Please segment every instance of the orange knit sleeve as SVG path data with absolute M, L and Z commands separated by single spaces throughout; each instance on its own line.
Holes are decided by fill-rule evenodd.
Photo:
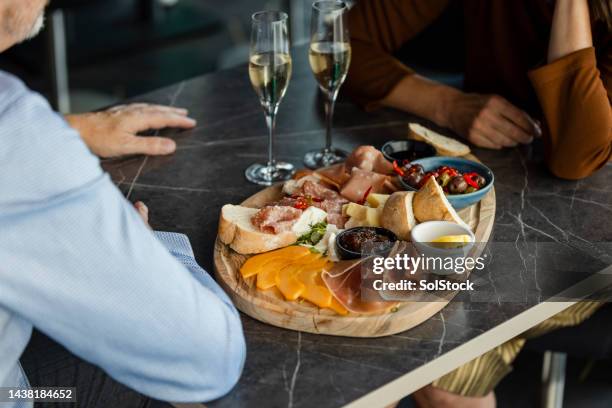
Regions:
M 611 82 L 607 62 L 602 60 L 602 74 L 598 68 L 594 49 L 592 47 L 577 51 L 535 70 L 529 72 L 529 77 L 537 95 L 544 114 L 545 125 L 544 140 L 547 164 L 552 172 L 559 177 L 569 179 L 580 179 L 588 176 L 606 164 L 612 154 L 612 112 L 609 99 Z

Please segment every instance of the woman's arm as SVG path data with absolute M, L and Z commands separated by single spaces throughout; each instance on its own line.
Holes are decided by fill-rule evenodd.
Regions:
M 557 0 L 553 20 L 548 56 L 548 65 L 530 72 L 530 78 L 542 107 L 546 128 L 544 139 L 547 163 L 551 171 L 560 178 L 577 179 L 587 177 L 605 164 L 612 154 L 612 114 L 607 92 L 598 69 L 592 38 L 588 4 L 587 0 Z
M 548 63 L 551 63 L 576 51 L 594 46 L 593 45 L 591 30 L 588 4 L 587 0 L 557 0 L 554 13 L 548 52 Z
M 392 54 L 422 30 L 441 14 L 448 4 L 448 0 L 410 0 L 400 1 L 361 0 L 350 12 L 350 22 L 352 37 L 353 58 L 346 85 L 347 92 L 368 109 L 384 106 L 391 107 L 415 114 L 454 131 L 479 146 L 494 148 L 514 146 L 520 143 L 529 143 L 540 130 L 527 114 L 499 96 L 491 95 L 467 94 L 418 75 L 395 58 Z
M 367 109 L 373 109 L 381 105 L 381 101 L 401 82 L 412 76 L 414 71 L 400 62 L 393 55 L 400 47 L 419 33 L 438 17 L 448 5 L 449 0 L 405 0 L 399 1 L 361 0 L 349 12 L 349 23 L 351 34 L 352 60 L 344 90 Z

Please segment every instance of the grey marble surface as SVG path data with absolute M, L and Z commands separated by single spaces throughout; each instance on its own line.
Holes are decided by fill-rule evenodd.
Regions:
M 238 203 L 260 189 L 244 180 L 243 171 L 252 162 L 265 160 L 267 139 L 263 114 L 243 68 L 226 71 L 187 81 L 142 97 L 137 100 L 187 107 L 199 124 L 196 129 L 185 132 L 166 131 L 178 141 L 178 153 L 168 157 L 137 157 L 104 162 L 105 167 L 129 200 L 143 200 L 149 205 L 153 228 L 186 233 L 190 238 L 199 262 L 212 273 L 212 254 L 220 207 L 227 203 Z M 248 345 L 248 355 L 242 380 L 229 395 L 209 405 L 213 407 L 336 407 L 350 402 L 492 329 L 530 307 L 532 303 L 452 301 L 444 310 L 421 325 L 404 333 L 380 339 L 357 339 L 306 334 L 268 326 L 243 315 L 243 323 Z M 612 168 L 610 164 L 588 179 L 576 182 L 556 179 L 546 170 L 537 145 L 496 152 L 476 149 L 475 153 L 496 173 L 497 213 L 492 240 L 512 244 L 516 250 L 514 262 L 509 264 L 507 273 L 510 280 L 523 279 L 526 285 L 537 285 L 541 278 L 555 279 L 558 266 L 539 263 L 529 244 L 538 241 L 550 243 L 582 253 L 589 262 L 588 272 L 611 263 Z M 277 156 L 299 166 L 305 151 L 322 145 L 324 136 L 321 104 L 303 50 L 294 51 L 294 73 L 287 95 L 280 108 L 277 131 Z M 385 111 L 367 114 L 347 100 L 340 100 L 336 108 L 335 143 L 348 150 L 360 144 L 382 145 L 388 139 L 405 137 L 408 116 L 399 112 Z

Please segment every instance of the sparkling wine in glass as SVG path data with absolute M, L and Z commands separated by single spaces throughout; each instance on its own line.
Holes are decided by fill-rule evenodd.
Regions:
M 275 123 L 279 105 L 284 96 L 291 78 L 292 68 L 292 60 L 289 52 L 290 48 L 287 23 L 288 17 L 286 13 L 275 11 L 263 11 L 253 14 L 249 68 L 249 75 L 251 83 L 259 99 L 264 111 L 269 133 L 268 160 L 266 164 L 253 164 L 246 169 L 245 176 L 251 182 L 262 185 L 270 185 L 275 182 L 289 179 L 294 174 L 294 167 L 289 163 L 277 162 L 274 155 L 274 139 Z
M 332 125 L 335 103 L 340 88 L 347 76 L 351 58 L 351 49 L 347 18 L 348 7 L 344 1 L 334 0 L 320 0 L 313 3 L 311 26 L 311 39 L 309 51 L 309 62 L 313 73 L 325 98 L 326 126 L 326 146 L 321 150 L 308 151 L 304 159 L 305 165 L 312 169 L 328 166 L 344 160 L 347 156 L 346 152 L 332 146 Z

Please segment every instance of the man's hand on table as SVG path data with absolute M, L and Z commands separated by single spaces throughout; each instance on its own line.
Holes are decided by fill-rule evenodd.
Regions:
M 176 149 L 176 144 L 172 139 L 161 137 L 150 137 L 138 136 L 139 132 L 153 129 L 174 128 L 188 129 L 196 126 L 196 121 L 188 117 L 188 111 L 185 109 L 139 103 L 135 104 L 117 106 L 104 111 L 81 114 L 67 115 L 65 117 L 69 124 L 78 131 L 86 144 L 93 153 L 104 158 L 135 154 L 164 155 L 173 153 Z
M 147 206 L 141 201 L 134 202 L 134 206 L 142 220 L 147 226 L 147 227 L 151 228 L 149 222 L 149 210 Z
M 471 93 L 465 93 L 457 91 L 452 94 L 444 105 L 446 113 L 446 121 L 445 125 L 477 146 L 486 148 L 497 149 L 531 143 L 535 137 L 541 137 L 541 126 L 525 112 L 513 105 L 501 96 L 495 95 L 486 95 Z

